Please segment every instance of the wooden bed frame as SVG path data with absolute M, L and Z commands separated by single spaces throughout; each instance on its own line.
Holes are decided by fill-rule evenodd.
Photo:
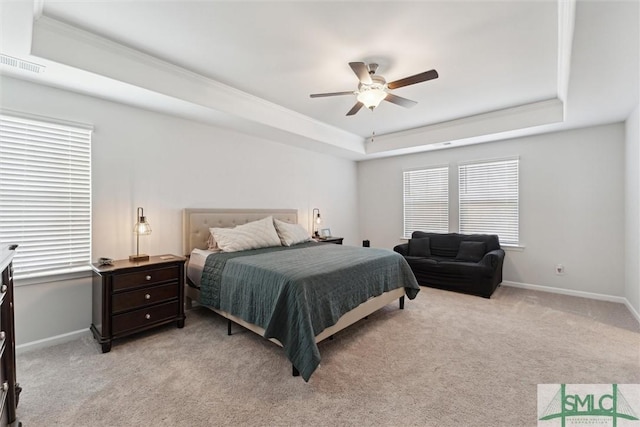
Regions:
M 197 209 L 189 208 L 183 210 L 183 252 L 188 258 L 193 248 L 206 249 L 210 227 L 232 227 L 271 216 L 280 220 L 296 224 L 298 220 L 297 210 L 293 209 Z M 404 288 L 398 288 L 376 297 L 371 298 L 354 309 L 344 314 L 335 325 L 327 328 L 315 337 L 316 343 L 332 336 L 343 329 L 364 318 L 395 300 L 399 300 L 400 309 L 404 309 L 404 300 L 405 292 Z M 231 322 L 236 323 L 264 337 L 264 329 L 229 313 L 212 307 L 205 306 L 228 320 L 228 334 L 231 335 Z M 187 309 L 191 309 L 192 301 L 199 301 L 200 291 L 186 283 L 185 293 Z M 277 340 L 272 338 L 269 340 L 281 346 L 283 345 Z

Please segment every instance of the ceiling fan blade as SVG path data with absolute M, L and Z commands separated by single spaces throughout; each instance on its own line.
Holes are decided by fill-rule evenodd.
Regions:
M 361 83 L 369 85 L 373 83 L 367 68 L 366 64 L 362 62 L 350 62 L 349 64 Z
M 347 116 L 355 115 L 364 105 L 364 104 L 358 101 L 346 115 Z
M 311 98 L 324 97 L 334 96 L 347 95 L 353 95 L 355 91 L 344 91 L 342 92 L 325 93 L 315 94 L 311 94 L 310 96 Z
M 438 78 L 438 74 L 435 69 L 408 77 L 391 82 L 386 85 L 390 89 L 395 89 L 406 86 Z
M 406 98 L 400 97 L 396 95 L 389 93 L 388 93 L 384 100 L 406 108 L 410 108 L 416 105 L 417 103 L 416 101 L 410 100 Z

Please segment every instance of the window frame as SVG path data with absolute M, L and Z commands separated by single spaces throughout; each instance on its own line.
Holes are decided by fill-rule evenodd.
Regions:
M 0 113 L 0 150 L 3 154 L 0 166 L 0 205 L 3 211 L 14 212 L 0 217 L 0 240 L 5 244 L 18 244 L 14 264 L 16 286 L 88 276 L 91 272 L 92 218 L 92 126 L 2 109 Z M 17 223 L 16 218 L 33 218 L 31 222 Z M 58 251 L 67 255 L 56 262 Z M 31 186 L 25 185 L 27 175 L 31 181 Z M 29 263 L 29 267 L 22 267 L 20 262 Z M 58 221 L 59 227 L 53 226 Z
M 403 238 L 407 239 L 411 238 L 411 234 L 418 229 L 421 231 L 445 233 L 449 231 L 450 224 L 449 219 L 449 209 L 450 205 L 449 198 L 449 176 L 450 164 L 438 165 L 407 170 L 403 170 Z M 407 194 L 409 190 L 407 188 L 407 181 L 408 175 L 415 175 L 415 184 L 425 183 L 430 173 L 445 184 L 444 189 L 440 188 L 422 189 L 434 195 L 440 192 L 444 194 L 444 198 L 438 199 L 436 198 L 422 202 L 429 205 L 444 203 L 444 207 L 440 207 L 438 211 L 433 214 L 429 215 L 432 219 L 419 226 L 420 217 L 415 215 L 409 219 L 407 217 Z M 418 177 L 418 173 L 424 173 L 425 177 Z M 435 228 L 431 228 L 430 222 L 436 226 Z M 422 220 L 426 220 L 423 213 Z M 443 174 L 443 176 L 437 176 L 437 174 Z M 441 227 L 437 227 L 438 221 Z
M 520 173 L 520 157 L 515 157 L 467 161 L 458 164 L 458 229 L 461 234 L 497 234 L 500 239 L 500 244 L 506 246 L 520 246 Z M 469 197 L 470 183 L 477 188 L 472 197 L 476 198 L 477 204 L 484 203 L 482 210 L 485 214 L 478 214 L 479 210 L 471 213 L 468 209 L 473 204 Z M 483 216 L 491 215 L 491 221 L 495 221 L 501 210 L 505 214 L 502 221 L 494 227 L 487 226 L 488 222 Z M 492 175 L 487 175 L 486 171 L 491 165 L 499 165 L 493 168 Z M 476 173 L 484 168 L 484 174 L 473 177 Z M 480 177 L 482 178 L 474 181 L 473 180 Z M 500 187 L 496 187 L 499 183 Z

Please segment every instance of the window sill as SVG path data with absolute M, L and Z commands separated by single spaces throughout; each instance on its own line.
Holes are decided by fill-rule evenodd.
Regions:
M 92 269 L 88 266 L 79 270 L 54 273 L 49 273 L 38 275 L 29 275 L 22 277 L 14 277 L 14 287 L 27 286 L 60 281 L 64 281 L 82 278 L 91 277 L 92 273 Z
M 505 250 L 505 251 L 509 251 L 520 252 L 524 251 L 525 247 L 526 246 L 521 245 L 503 244 L 501 244 L 501 248 Z

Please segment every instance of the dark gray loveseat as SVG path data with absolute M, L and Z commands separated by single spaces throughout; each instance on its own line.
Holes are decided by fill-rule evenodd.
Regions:
M 393 250 L 404 256 L 415 275 L 417 280 L 420 285 L 461 292 L 489 298 L 502 281 L 502 270 L 505 252 L 501 249 L 497 235 L 485 235 L 481 234 L 467 235 L 452 233 L 441 234 L 415 231 L 408 243 L 395 246 Z

